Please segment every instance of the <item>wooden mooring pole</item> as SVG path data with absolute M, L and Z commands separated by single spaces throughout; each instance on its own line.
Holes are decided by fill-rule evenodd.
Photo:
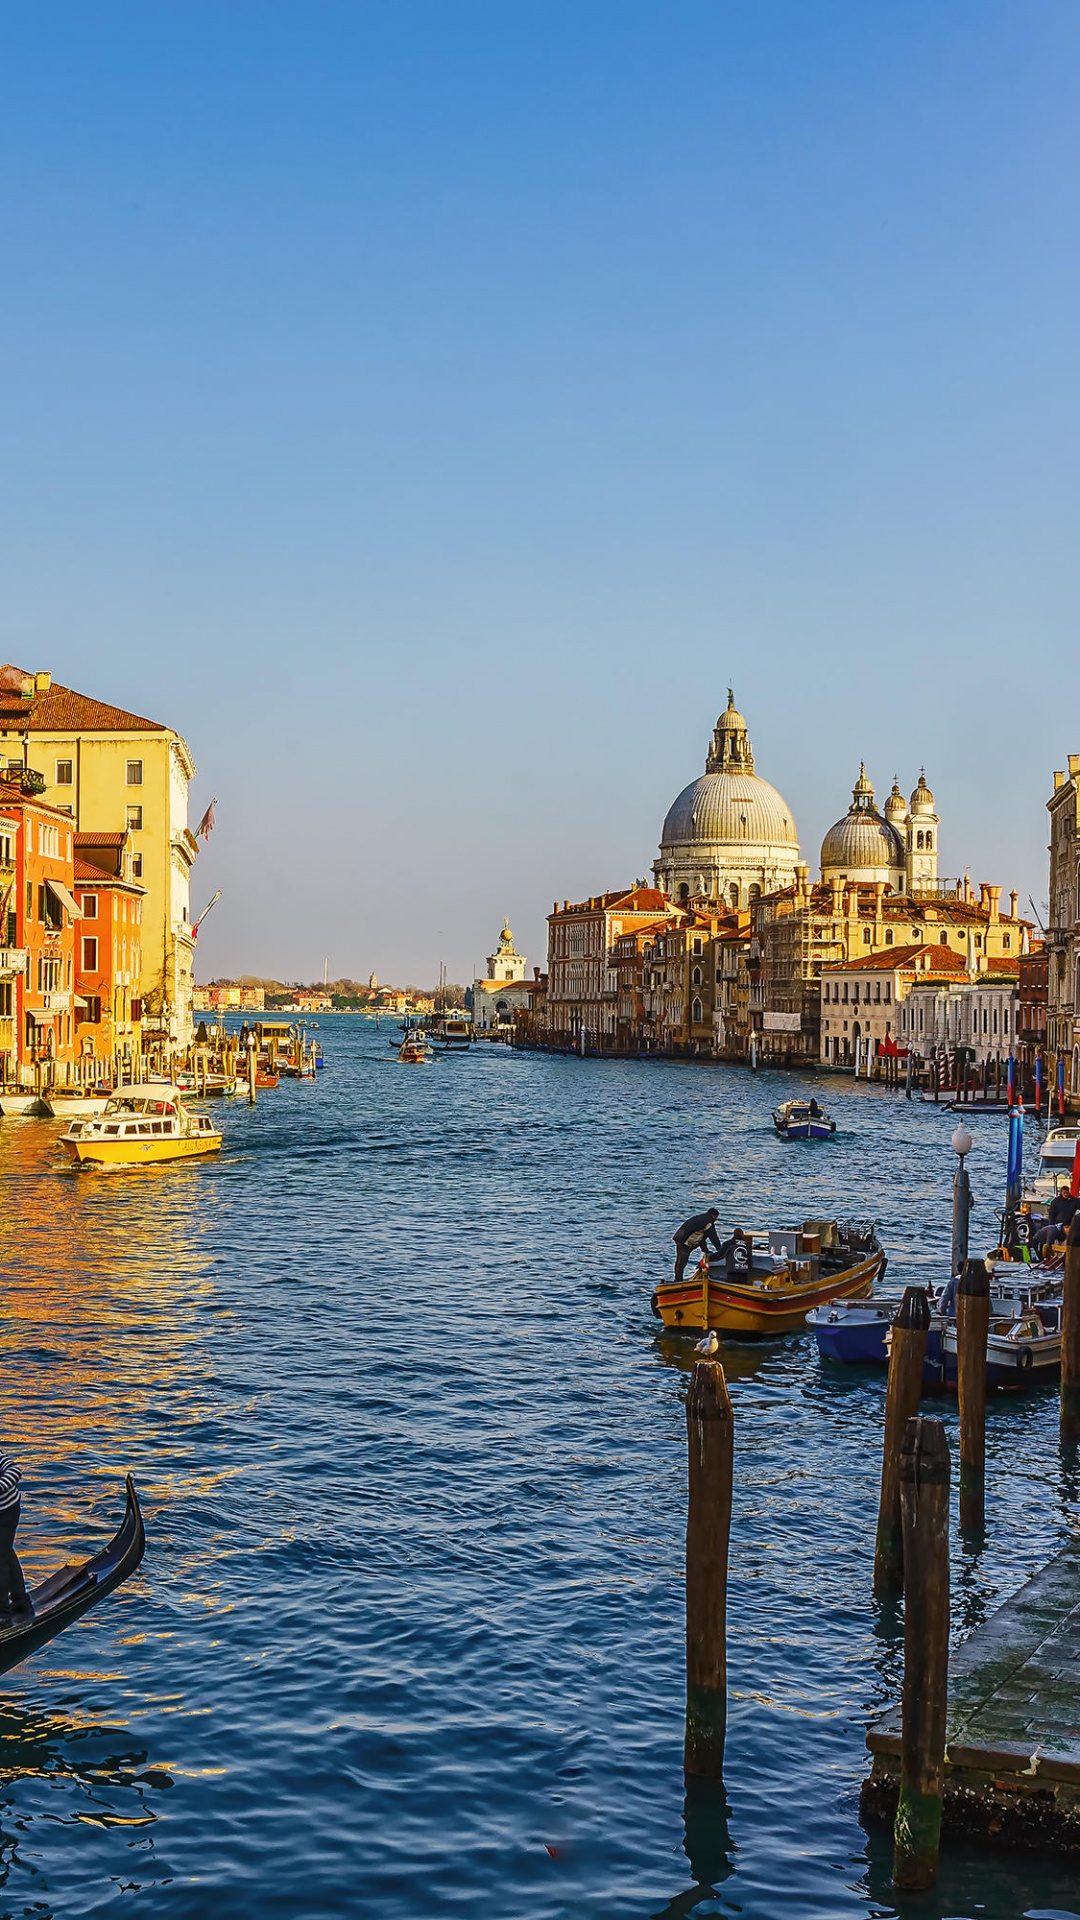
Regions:
M 957 1291 L 957 1360 L 960 1440 L 959 1511 L 961 1529 L 981 1530 L 985 1523 L 985 1426 L 987 1387 L 987 1342 L 990 1313 L 990 1277 L 985 1262 L 968 1260 L 964 1265 Z
M 247 1064 L 248 1098 L 251 1105 L 256 1104 L 256 1049 L 252 1046 L 247 1049 Z
M 918 1413 L 930 1315 L 926 1289 L 912 1286 L 905 1289 L 902 1303 L 892 1323 L 885 1414 L 881 1486 L 874 1569 L 874 1592 L 880 1596 L 901 1591 L 904 1583 L 900 1480 L 901 1451 L 908 1421 Z
M 1070 1224 L 1065 1250 L 1062 1312 L 1060 1430 L 1061 1444 L 1068 1446 L 1080 1445 L 1080 1212 Z
M 894 1884 L 903 1891 L 922 1891 L 936 1882 L 940 1839 L 946 1729 L 949 1626 L 949 1505 L 950 1461 L 943 1423 L 918 1415 L 908 1423 L 903 1445 L 901 1473 L 905 1571 L 904 1669 L 902 1697 L 901 1775 L 894 1834 Z
M 686 1774 L 718 1778 L 722 1775 L 726 1720 L 726 1599 L 733 1474 L 733 1412 L 721 1364 L 704 1360 L 694 1365 L 686 1405 L 688 1452 L 688 1495 L 686 1552 L 686 1706 L 684 1764 Z

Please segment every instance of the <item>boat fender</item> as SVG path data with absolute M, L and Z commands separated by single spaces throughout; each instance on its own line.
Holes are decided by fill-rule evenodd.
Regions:
M 660 1312 L 657 1292 L 654 1290 L 652 1294 L 650 1303 L 653 1314 L 657 1317 L 661 1317 Z
M 1025 1348 L 1018 1354 L 1018 1365 L 1023 1370 L 1027 1370 L 1031 1368 L 1033 1364 L 1033 1355 L 1030 1348 Z

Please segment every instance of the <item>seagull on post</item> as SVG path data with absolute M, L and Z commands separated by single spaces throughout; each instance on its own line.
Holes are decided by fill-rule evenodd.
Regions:
M 703 1339 L 695 1344 L 695 1352 L 710 1358 L 714 1357 L 720 1349 L 720 1343 L 716 1330 L 710 1330 Z

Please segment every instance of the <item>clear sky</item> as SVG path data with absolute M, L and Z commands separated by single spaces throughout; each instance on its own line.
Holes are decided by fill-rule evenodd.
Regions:
M 646 875 L 669 802 L 698 771 L 729 680 L 749 721 L 760 771 L 785 793 L 814 869 L 822 832 L 845 809 L 861 756 L 881 791 L 926 769 L 942 815 L 942 867 L 1044 896 L 1049 776 L 1080 743 L 1078 704 L 1077 144 L 1080 13 L 1073 0 L 677 0 L 382 0 L 0 5 L 3 657 L 180 727 L 199 763 L 192 818 L 216 795 L 219 825 L 196 870 L 193 906 L 224 890 L 199 946 L 198 973 L 336 974 L 466 978 L 509 914 L 519 945 L 540 960 L 550 904 Z

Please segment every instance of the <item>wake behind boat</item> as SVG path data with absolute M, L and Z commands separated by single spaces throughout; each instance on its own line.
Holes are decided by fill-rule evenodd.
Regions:
M 43 1646 L 107 1596 L 138 1568 L 145 1550 L 145 1530 L 135 1487 L 130 1474 L 126 1480 L 126 1510 L 119 1529 L 103 1550 L 82 1563 L 67 1564 L 27 1593 L 34 1609 L 32 1617 L 0 1628 L 0 1673 L 8 1671 Z
M 695 1273 L 660 1285 L 652 1296 L 652 1308 L 669 1330 L 704 1331 L 708 1329 L 744 1336 L 772 1336 L 800 1330 L 810 1309 L 833 1300 L 868 1295 L 885 1271 L 886 1257 L 872 1225 L 808 1220 L 801 1228 L 748 1234 L 751 1256 L 749 1271 L 738 1279 L 723 1272 L 718 1261 L 714 1271 L 704 1257 Z

